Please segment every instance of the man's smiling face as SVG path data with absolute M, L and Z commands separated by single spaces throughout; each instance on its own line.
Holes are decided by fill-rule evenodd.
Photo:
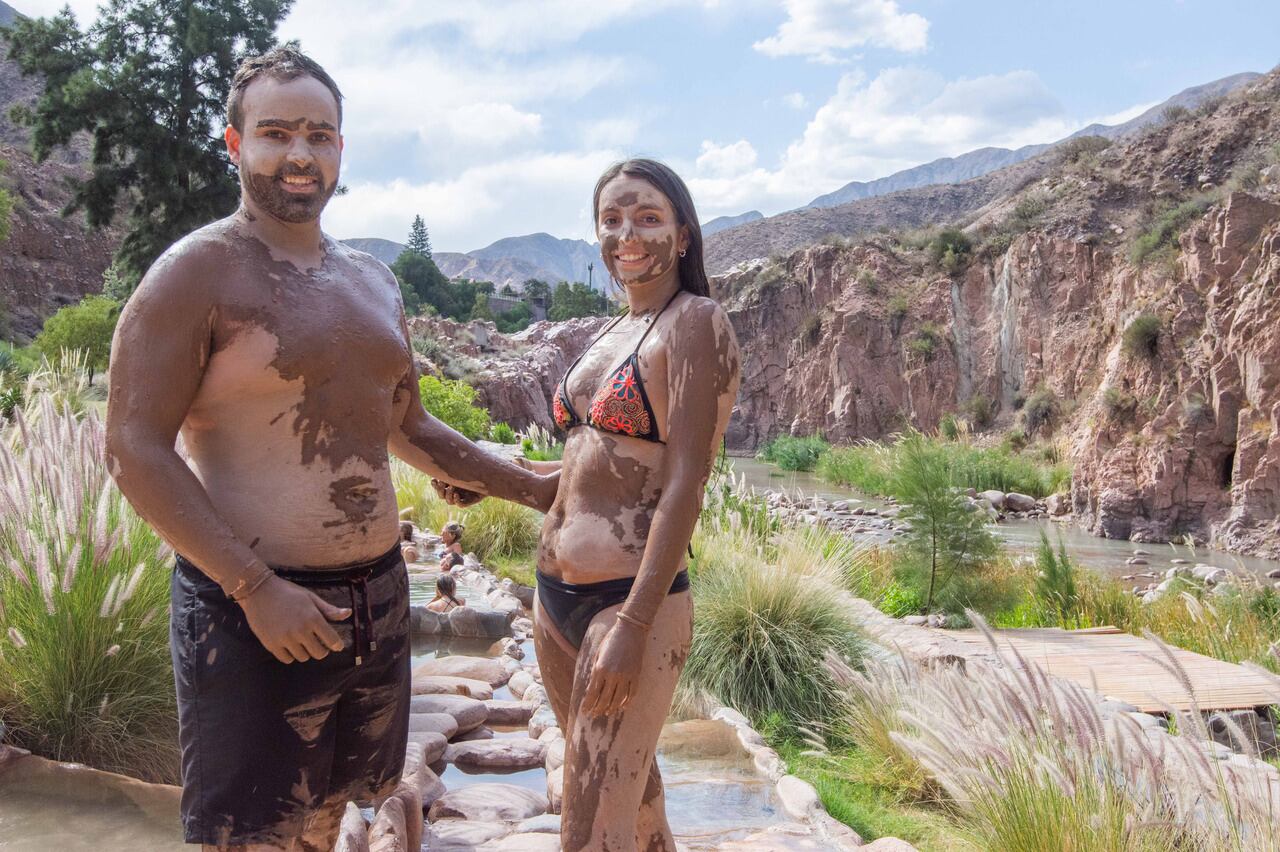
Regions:
M 330 90 L 319 80 L 306 75 L 287 80 L 265 77 L 252 81 L 243 94 L 243 134 L 228 128 L 227 139 L 232 161 L 239 167 L 243 191 L 262 212 L 284 222 L 297 223 L 316 221 L 336 188 L 340 167 L 342 143 L 337 102 Z

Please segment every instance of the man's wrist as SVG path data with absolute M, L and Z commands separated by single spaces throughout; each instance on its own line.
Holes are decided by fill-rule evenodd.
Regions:
M 275 574 L 265 563 L 257 562 L 247 568 L 230 588 L 223 586 L 223 590 L 228 599 L 237 602 L 242 602 L 259 589 Z

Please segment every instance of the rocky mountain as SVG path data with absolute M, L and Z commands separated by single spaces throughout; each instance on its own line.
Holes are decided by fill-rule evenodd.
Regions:
M 90 149 L 88 137 L 78 138 L 70 148 L 59 150 L 43 164 L 35 164 L 30 154 L 28 129 L 14 124 L 8 116 L 12 105 L 33 103 L 42 89 L 40 80 L 22 77 L 16 64 L 7 59 L 7 50 L 0 44 L 0 158 L 5 164 L 0 183 L 15 199 L 8 240 L 0 244 L 0 303 L 8 315 L 10 330 L 20 340 L 28 340 L 39 331 L 45 318 L 63 306 L 77 302 L 85 295 L 101 291 L 102 276 L 123 233 L 116 227 L 91 232 L 80 215 L 65 219 L 59 214 L 71 198 L 65 179 L 85 174 Z M 0 2 L 0 27 L 11 23 L 17 12 Z
M 359 251 L 368 253 L 386 265 L 390 266 L 405 248 L 403 244 L 380 238 L 354 238 L 340 241 Z
M 1075 468 L 1068 504 L 1079 522 L 1100 536 L 1162 542 L 1187 535 L 1221 548 L 1280 557 L 1280 268 L 1280 69 L 1240 89 L 1212 108 L 1076 157 L 1046 154 L 979 179 L 1013 186 L 972 211 L 968 232 L 976 247 L 948 272 L 924 248 L 881 233 L 847 244 L 811 245 L 774 260 L 752 262 L 715 282 L 745 349 L 743 383 L 728 437 L 730 449 L 751 450 L 780 433 L 825 435 L 833 441 L 884 437 L 908 424 L 931 431 L 948 412 L 974 418 L 990 412 L 992 438 L 1016 427 L 1062 451 Z M 1032 397 L 1036 419 L 1048 413 L 1048 426 L 1027 420 Z
M 580 240 L 554 238 L 544 232 L 520 237 L 504 238 L 484 248 L 465 253 L 435 251 L 433 258 L 443 273 L 450 278 L 462 277 L 480 281 L 490 281 L 500 288 L 508 284 L 518 289 L 528 278 L 537 278 L 553 285 L 561 281 L 589 281 L 588 264 L 595 264 L 594 281 L 598 290 L 603 287 L 602 268 L 597 245 Z M 403 244 L 379 238 L 352 238 L 342 242 L 367 253 L 390 265 L 404 248 Z
M 8 27 L 20 13 L 5 3 L 0 2 L 0 27 Z
M 701 225 L 702 234 L 704 238 L 721 231 L 742 224 L 764 218 L 762 213 L 754 210 L 735 216 L 723 216 L 715 218 Z
M 951 158 L 944 158 L 894 173 L 884 178 L 866 182 L 854 181 L 833 192 L 814 199 L 807 207 L 831 207 L 857 200 L 931 184 L 961 182 L 1030 158 L 1057 143 L 1024 146 L 1017 149 L 986 147 Z M 1086 135 L 1096 135 L 1114 139 L 1134 133 L 1162 119 L 1167 109 L 1174 107 L 1193 109 L 1206 101 L 1223 96 L 1238 87 L 1262 76 L 1252 72 L 1245 72 L 1186 89 L 1127 121 L 1116 125 L 1091 124 L 1058 142 Z

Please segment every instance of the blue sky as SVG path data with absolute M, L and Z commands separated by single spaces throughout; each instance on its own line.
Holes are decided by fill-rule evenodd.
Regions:
M 1157 2 L 967 2 L 943 0 L 396 0 L 368 4 L 343 0 L 297 0 L 279 35 L 296 39 L 333 74 L 346 95 L 344 180 L 351 193 L 330 203 L 324 226 L 337 237 L 378 236 L 402 241 L 414 214 L 424 215 L 437 250 L 477 249 L 500 237 L 536 232 L 591 239 L 590 192 L 604 166 L 629 153 L 661 157 L 690 183 L 702 219 L 759 208 L 765 215 L 792 209 L 851 180 L 871 180 L 912 165 L 988 145 L 1013 146 L 1054 140 L 1092 121 L 1120 121 L 1184 88 L 1241 71 L 1266 71 L 1280 61 L 1280 17 L 1273 0 Z M 18 3 L 28 14 L 49 14 L 61 0 Z M 71 2 L 83 22 L 93 16 L 94 0 Z

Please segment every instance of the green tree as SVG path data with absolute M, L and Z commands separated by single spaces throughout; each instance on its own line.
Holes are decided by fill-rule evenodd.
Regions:
M 474 320 L 493 320 L 494 316 L 490 308 L 489 301 L 489 295 L 477 288 L 470 314 L 470 318 Z
M 522 302 L 511 309 L 495 317 L 495 324 L 500 332 L 508 334 L 523 330 L 528 327 L 532 318 L 531 310 L 528 305 Z
M 477 293 L 482 293 L 486 295 L 493 295 L 495 292 L 495 286 L 493 282 L 483 281 L 473 282 L 473 285 Z
M 544 281 L 534 278 L 530 278 L 525 281 L 523 285 L 523 292 L 526 297 L 530 299 L 545 299 L 549 297 L 551 290 L 550 286 Z
M 62 308 L 45 322 L 43 329 L 33 342 L 34 348 L 51 361 L 55 360 L 61 350 L 84 350 L 87 354 L 87 361 L 91 380 L 94 372 L 105 367 L 108 361 L 111 343 L 120 310 L 120 304 L 114 300 L 102 295 L 92 295 L 84 298 L 79 304 Z
M 560 282 L 553 291 L 547 317 L 554 321 L 562 321 L 577 317 L 603 315 L 607 310 L 607 301 L 603 295 L 581 282 Z
M 500 291 L 501 295 L 508 297 L 513 297 L 517 295 L 515 289 L 508 283 L 504 284 Z
M 9 54 L 24 75 L 39 75 L 46 87 L 34 107 L 15 106 L 12 117 L 31 128 L 34 156 L 41 162 L 83 130 L 93 136 L 90 177 L 71 180 L 73 195 L 63 215 L 84 211 L 91 228 L 109 226 L 118 211 L 128 211 L 126 234 L 116 255 L 123 276 L 135 282 L 158 255 L 181 235 L 233 211 L 238 201 L 238 183 L 218 131 L 223 125 L 223 110 L 235 69 L 245 55 L 262 53 L 275 44 L 274 28 L 290 8 L 292 0 L 114 0 L 99 7 L 99 18 L 83 32 L 68 7 L 51 18 L 18 18 L 4 35 L 9 44 Z
M 945 449 L 929 441 L 917 431 L 911 431 L 899 441 L 898 461 L 891 475 L 890 488 L 901 504 L 900 516 L 909 526 L 895 566 L 895 579 L 904 587 L 918 591 L 926 612 L 937 610 L 961 614 L 966 606 L 987 613 L 1005 591 L 987 580 L 988 569 L 998 554 L 998 546 L 983 514 L 969 506 L 964 496 L 954 485 Z
M 487 410 L 474 405 L 476 390 L 464 382 L 439 378 L 429 375 L 420 377 L 420 393 L 424 408 L 433 416 L 471 440 L 483 438 L 488 434 L 490 426 L 490 416 Z
M 428 234 L 424 221 L 420 215 L 415 215 L 408 240 L 406 250 L 430 259 L 433 255 Z
M 446 277 L 431 258 L 406 248 L 397 258 L 391 267 L 402 287 L 402 295 L 408 290 L 416 294 L 420 307 L 431 305 L 439 314 L 456 319 L 464 319 L 471 309 L 474 297 L 472 288 L 457 285 Z

